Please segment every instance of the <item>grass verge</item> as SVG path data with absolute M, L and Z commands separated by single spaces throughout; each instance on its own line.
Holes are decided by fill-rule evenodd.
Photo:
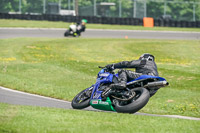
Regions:
M 62 22 L 60 21 L 56 22 L 48 21 L 39 21 L 25 20 L 7 19 L 0 19 L 0 27 L 20 27 L 29 28 L 27 27 L 36 28 L 68 28 L 71 23 Z M 99 24 L 87 24 L 87 28 L 90 29 L 107 29 L 124 30 L 145 30 L 162 31 L 183 31 L 196 32 L 200 32 L 200 28 L 187 28 L 169 27 L 158 27 L 150 28 L 141 26 L 123 25 L 117 25 Z
M 99 112 L 85 111 L 71 110 L 59 109 L 36 107 L 20 106 L 5 104 L 0 103 L 0 132 L 29 133 L 42 132 L 55 133 L 66 133 L 70 132 L 83 133 L 102 133 L 102 132 L 106 133 L 110 133 L 114 132 L 116 133 L 125 132 L 123 133 L 131 132 L 138 133 L 145 132 L 164 133 L 168 132 L 181 133 L 185 132 L 188 133 L 199 133 L 200 131 L 199 125 L 200 121 L 186 120 L 181 119 L 167 118 L 147 116 L 142 116 L 127 114 L 113 113 Z
M 50 39 L 41 38 L 37 40 L 33 38 L 18 38 L 14 39 L 0 39 L 0 85 L 22 91 L 53 97 L 70 101 L 80 91 L 94 83 L 99 69 L 96 67 L 99 65 L 103 66 L 107 64 L 127 60 L 138 59 L 141 54 L 146 53 L 151 53 L 155 55 L 158 66 L 158 70 L 161 76 L 166 78 L 170 83 L 170 87 L 160 89 L 156 95 L 152 97 L 147 105 L 140 112 L 159 114 L 171 114 L 200 117 L 200 103 L 199 99 L 200 93 L 200 86 L 199 82 L 200 76 L 200 64 L 198 61 L 200 57 L 200 41 L 163 40 L 133 39 L 86 39 L 78 38 Z

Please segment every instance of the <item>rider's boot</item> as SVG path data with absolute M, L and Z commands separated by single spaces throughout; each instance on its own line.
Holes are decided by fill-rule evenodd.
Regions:
M 111 90 L 122 90 L 126 88 L 126 82 L 125 81 L 121 81 L 121 82 L 113 84 L 110 86 Z
M 102 94 L 102 101 L 106 101 L 107 97 L 108 97 L 116 92 L 114 91 L 117 90 L 122 90 L 126 88 L 126 82 L 122 82 L 124 81 L 118 83 L 112 84 L 107 88 L 106 89 Z

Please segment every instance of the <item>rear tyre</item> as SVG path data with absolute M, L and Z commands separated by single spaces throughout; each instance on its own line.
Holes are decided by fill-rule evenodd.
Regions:
M 134 113 L 138 111 L 146 105 L 150 97 L 149 91 L 147 89 L 143 88 L 135 88 L 134 91 L 136 92 L 136 96 L 128 103 L 122 101 L 116 100 L 114 101 L 115 107 L 114 107 L 117 112 L 124 113 Z
M 90 104 L 90 95 L 92 94 L 88 95 L 89 88 L 88 90 L 88 88 L 84 90 L 77 94 L 74 98 L 71 103 L 71 106 L 75 109 L 82 109 L 88 107 Z

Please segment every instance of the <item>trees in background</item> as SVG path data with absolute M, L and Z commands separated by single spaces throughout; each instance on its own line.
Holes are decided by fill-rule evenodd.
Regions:
M 200 20 L 200 1 L 198 0 L 175 0 L 177 1 L 171 0 L 146 0 L 146 5 L 144 4 L 145 0 L 78 0 L 79 14 L 79 15 L 86 16 L 92 16 L 97 15 L 95 16 L 122 17 L 133 17 L 140 18 L 144 17 L 145 11 L 146 11 L 146 17 L 161 18 L 159 17 L 165 14 L 165 15 L 169 15 L 175 20 L 189 20 L 191 21 L 196 20 Z M 48 7 L 48 3 L 57 3 L 61 2 L 61 9 L 71 9 L 71 10 L 75 8 L 74 4 L 75 4 L 77 0 L 0 0 L 0 12 L 7 13 L 5 12 L 10 12 L 33 13 L 44 13 L 44 4 L 45 6 L 46 12 Z M 115 5 L 113 6 L 101 6 L 100 3 L 103 2 L 115 3 Z M 198 2 L 194 5 L 193 2 Z M 178 2 L 176 1 L 180 2 L 182 3 L 176 3 Z

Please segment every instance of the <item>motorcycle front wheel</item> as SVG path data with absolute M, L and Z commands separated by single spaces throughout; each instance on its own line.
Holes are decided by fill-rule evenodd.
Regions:
M 69 30 L 66 30 L 64 34 L 65 37 L 69 36 Z
M 90 106 L 90 95 L 91 92 L 88 88 L 84 90 L 77 94 L 73 99 L 71 103 L 71 106 L 75 109 L 82 109 L 87 107 Z
M 113 101 L 115 106 L 116 107 L 114 107 L 117 112 L 124 113 L 134 113 L 138 111 L 146 105 L 150 97 L 149 91 L 147 89 L 143 88 L 136 88 L 134 89 L 133 89 L 136 94 L 134 97 L 134 98 L 129 101 L 123 101 L 115 100 Z

